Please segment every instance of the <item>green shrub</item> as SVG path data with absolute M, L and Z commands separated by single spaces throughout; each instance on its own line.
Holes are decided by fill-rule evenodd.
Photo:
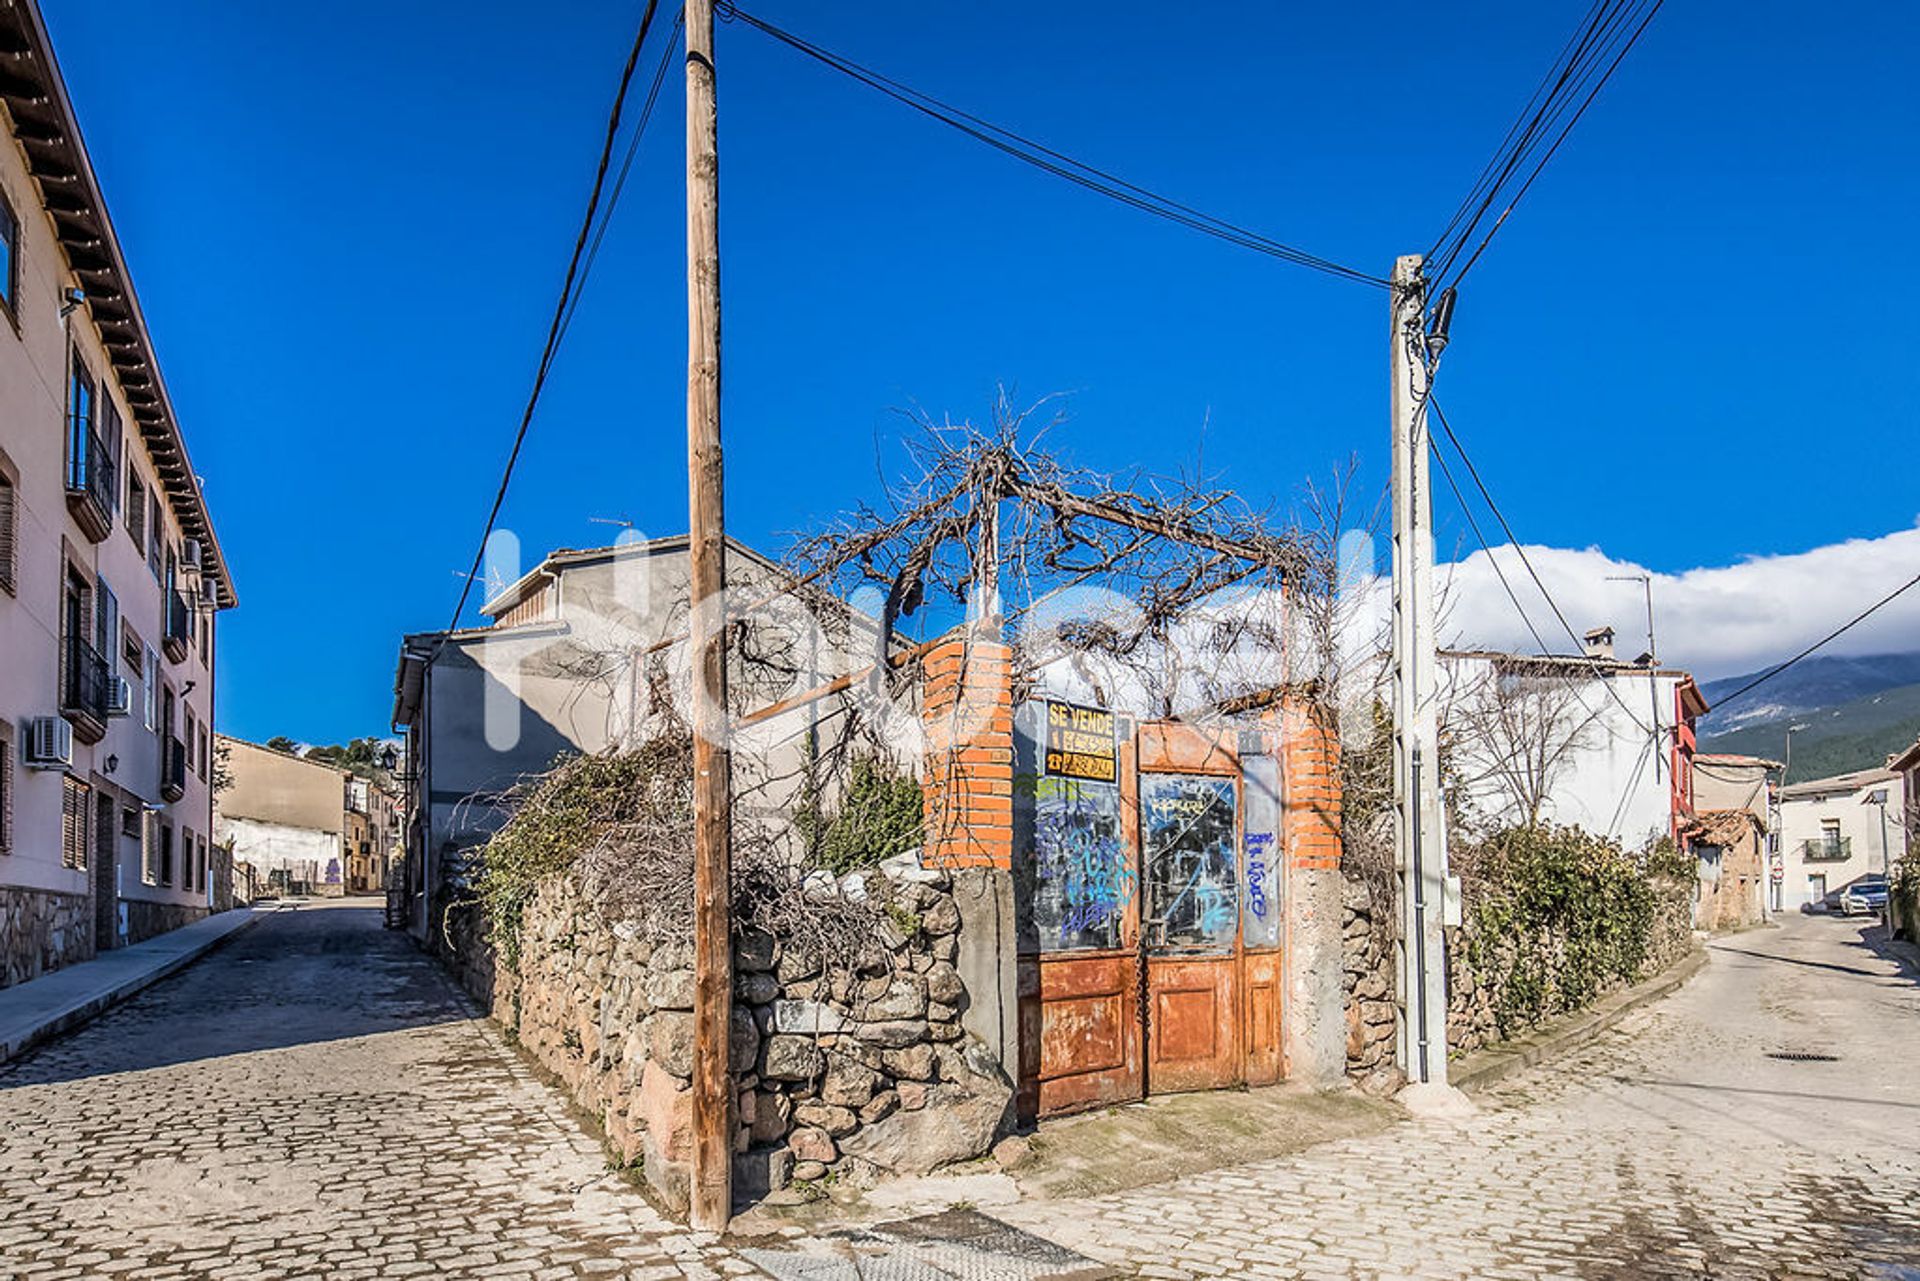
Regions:
M 798 822 L 815 864 L 837 875 L 872 866 L 919 845 L 923 838 L 922 788 L 917 778 L 899 772 L 877 758 L 867 757 L 854 760 L 850 779 L 836 811 L 827 816 L 814 801 L 803 805 Z
M 1646 870 L 1615 842 L 1574 828 L 1522 827 L 1501 831 L 1482 844 L 1476 860 L 1479 871 L 1465 932 L 1466 959 L 1477 980 L 1492 990 L 1499 1035 L 1507 1038 L 1545 1019 L 1590 1003 L 1613 983 L 1637 981 L 1647 963 L 1659 896 Z

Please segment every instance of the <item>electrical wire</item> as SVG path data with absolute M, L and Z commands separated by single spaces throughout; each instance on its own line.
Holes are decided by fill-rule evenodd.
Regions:
M 1790 668 L 1836 639 L 1909 590 L 1920 584 L 1920 573 L 1915 576 L 1818 641 L 1714 703 L 1713 710 L 1718 710 Z
M 1557 602 L 1547 588 L 1455 432 L 1436 399 L 1429 390 L 1426 403 L 1440 423 L 1444 433 L 1465 466 L 1480 495 L 1498 522 L 1529 576 L 1577 650 L 1584 642 L 1573 629 Z M 1655 731 L 1639 718 L 1611 682 L 1603 679 L 1601 683 L 1635 727 L 1644 734 L 1652 735 Z
M 1656 16 L 1665 0 L 1602 0 L 1595 4 L 1553 64 L 1428 255 L 1434 287 L 1456 286 L 1478 260 Z M 1502 195 L 1506 204 L 1459 271 L 1452 268 Z M 1512 187 L 1511 180 L 1525 168 L 1525 177 Z
M 1379 288 L 1389 287 L 1386 280 L 1311 253 L 1161 195 L 944 102 L 824 48 L 733 5 L 724 4 L 722 16 L 736 18 L 777 41 L 917 111 L 1015 159 L 1125 205 L 1204 234 L 1307 268 Z
M 619 134 L 623 109 L 642 49 L 650 31 L 657 7 L 657 0 L 648 0 L 618 83 L 585 212 L 568 263 L 535 376 L 477 546 L 446 631 L 455 631 L 479 572 L 515 468 L 555 358 L 578 286 L 584 282 L 581 269 L 593 229 L 612 155 Z

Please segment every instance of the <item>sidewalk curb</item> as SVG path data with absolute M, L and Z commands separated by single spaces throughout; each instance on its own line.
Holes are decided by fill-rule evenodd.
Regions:
M 1704 948 L 1698 948 L 1661 974 L 1616 994 L 1583 1011 L 1579 1011 L 1515 1041 L 1489 1046 L 1470 1054 L 1449 1068 L 1449 1083 L 1468 1093 L 1483 1089 L 1524 1069 L 1587 1043 L 1619 1022 L 1626 1014 L 1671 994 L 1707 965 L 1710 953 Z
M 232 927 L 166 959 L 151 969 L 67 1004 L 22 1031 L 0 1034 L 0 1064 L 6 1063 L 50 1040 L 78 1028 L 151 986 L 175 974 L 227 942 L 252 928 L 273 910 L 250 909 L 249 916 Z

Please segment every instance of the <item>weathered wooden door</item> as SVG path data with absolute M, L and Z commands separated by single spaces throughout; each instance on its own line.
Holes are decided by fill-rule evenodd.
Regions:
M 1140 781 L 1140 821 L 1144 898 L 1142 924 L 1149 992 L 1146 1014 L 1148 1087 L 1155 1092 L 1199 1090 L 1231 1085 L 1243 1079 L 1239 980 L 1238 789 L 1236 778 L 1186 773 L 1143 772 Z
M 1017 890 L 1021 906 L 1020 973 L 1021 1113 L 1029 1117 L 1049 1116 L 1169 1092 L 1272 1083 L 1282 1078 L 1282 884 L 1277 872 L 1279 767 L 1257 738 L 1243 754 L 1238 734 L 1205 732 L 1184 725 L 1150 724 L 1119 735 L 1112 783 L 1049 776 L 1039 755 L 1023 744 L 1016 758 Z M 1037 712 L 1023 711 L 1022 744 L 1044 741 Z
M 1016 855 L 1017 895 L 1022 899 L 1020 965 L 1021 1114 L 1032 1118 L 1139 1099 L 1143 1092 L 1138 940 L 1138 872 L 1131 743 L 1123 739 L 1116 745 L 1116 775 L 1110 782 L 1049 775 L 1040 768 L 1019 768 L 1016 805 L 1025 837 Z

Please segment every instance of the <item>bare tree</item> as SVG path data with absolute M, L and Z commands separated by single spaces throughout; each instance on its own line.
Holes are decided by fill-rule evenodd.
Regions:
M 1554 663 L 1504 657 L 1455 663 L 1452 696 L 1442 716 L 1443 747 L 1451 747 L 1457 778 L 1469 794 L 1496 797 L 1500 802 L 1498 815 L 1529 827 L 1539 826 L 1555 787 L 1580 751 L 1586 748 L 1601 731 L 1600 714 L 1582 696 L 1576 682 Z

